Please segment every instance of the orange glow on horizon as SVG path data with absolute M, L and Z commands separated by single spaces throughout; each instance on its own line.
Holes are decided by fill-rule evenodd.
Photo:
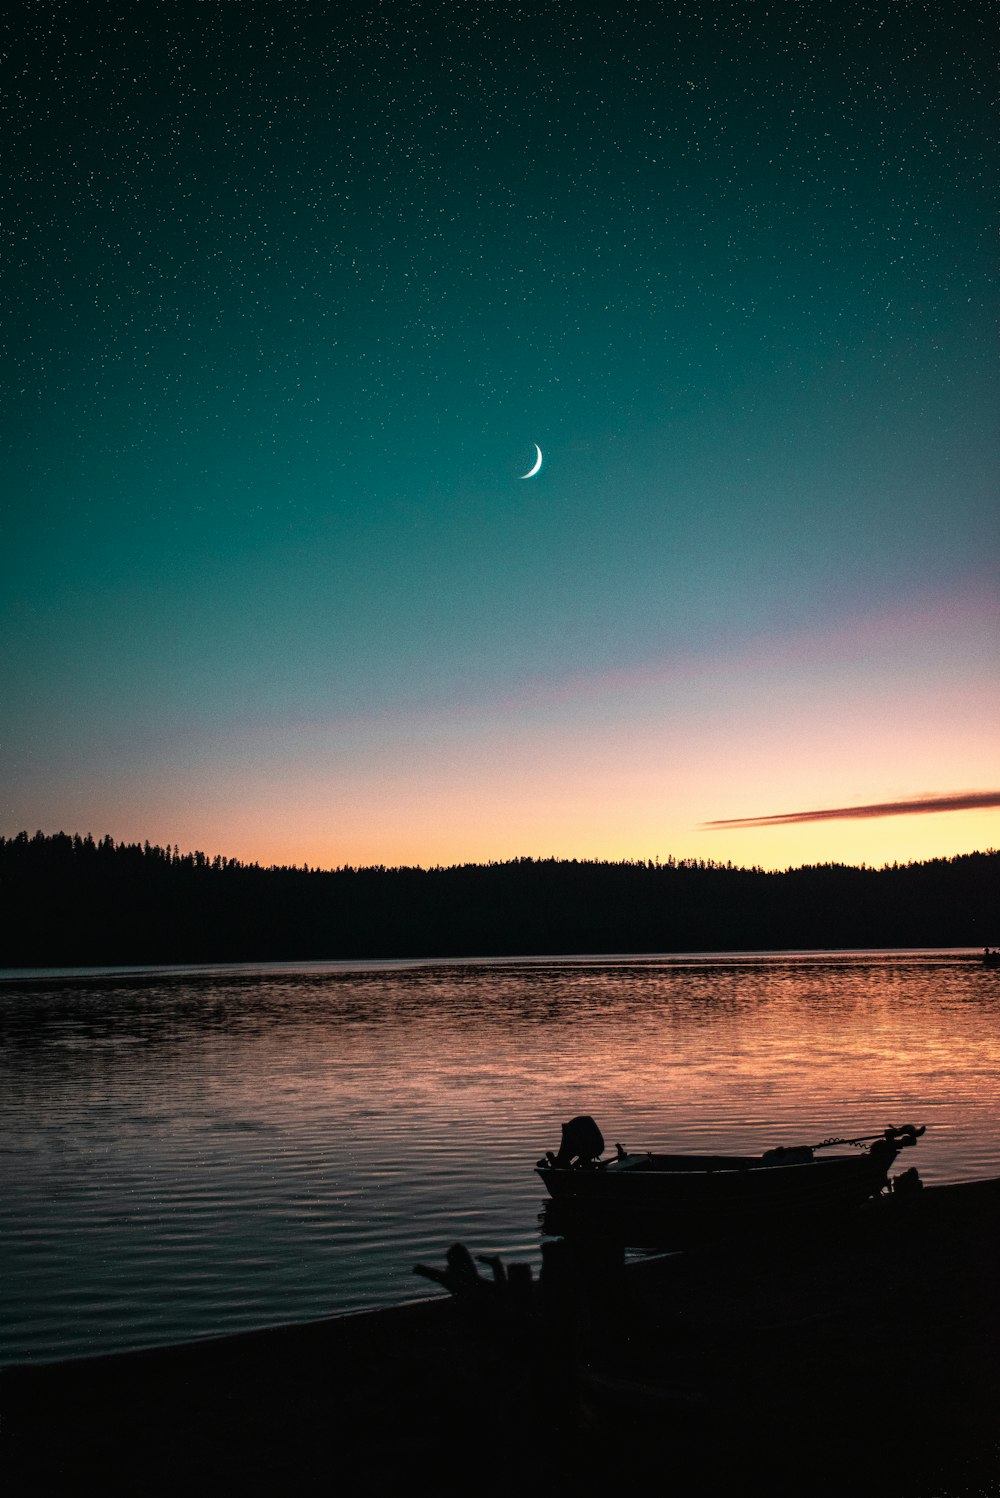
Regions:
M 706 669 L 582 681 L 531 702 L 463 703 L 451 708 L 405 708 L 375 716 L 177 725 L 177 737 L 132 738 L 131 758 L 112 766 L 96 758 L 85 766 L 36 758 L 6 831 L 65 831 L 196 848 L 251 862 L 319 867 L 479 863 L 526 856 L 618 860 L 695 858 L 774 869 L 829 862 L 881 866 L 994 848 L 1000 843 L 997 807 L 769 823 L 759 820 L 813 809 L 888 806 L 1000 784 L 996 715 L 984 710 L 982 604 L 953 610 L 956 633 L 911 639 L 896 615 L 864 639 L 852 628 L 853 651 L 825 635 L 773 652 L 767 642 Z

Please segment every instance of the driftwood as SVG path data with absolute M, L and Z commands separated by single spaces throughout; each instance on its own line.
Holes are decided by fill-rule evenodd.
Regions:
M 498 1255 L 477 1255 L 475 1259 L 463 1244 L 455 1243 L 447 1250 L 445 1269 L 418 1263 L 414 1267 L 414 1272 L 441 1285 L 458 1299 L 501 1299 L 515 1303 L 529 1300 L 532 1292 L 533 1272 L 530 1264 L 514 1262 L 508 1267 Z M 492 1278 L 483 1278 L 476 1266 L 477 1261 L 490 1269 Z
M 447 1250 L 445 1268 L 417 1263 L 413 1272 L 442 1286 L 457 1300 L 467 1305 L 486 1306 L 519 1314 L 543 1310 L 548 1319 L 577 1315 L 580 1310 L 613 1294 L 619 1283 L 625 1256 L 620 1246 L 561 1240 L 543 1242 L 541 1273 L 536 1280 L 530 1263 L 516 1261 L 506 1265 L 500 1255 L 472 1254 L 462 1243 L 455 1243 Z M 476 1264 L 484 1265 L 490 1272 L 488 1276 L 481 1274 Z

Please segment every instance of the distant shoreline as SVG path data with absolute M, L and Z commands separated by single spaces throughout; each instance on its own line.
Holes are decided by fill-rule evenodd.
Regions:
M 73 835 L 0 837 L 0 894 L 7 922 L 0 960 L 4 968 L 121 967 L 303 961 L 469 959 L 488 952 L 499 958 L 549 957 L 552 953 L 664 954 L 948 947 L 978 949 L 1000 941 L 1000 852 L 992 851 L 879 869 L 833 865 L 806 866 L 780 873 L 702 862 L 615 863 L 528 859 L 436 869 L 265 869 L 199 853 L 182 855 L 147 843 L 127 845 Z
M 951 946 L 937 947 L 881 947 L 805 948 L 696 952 L 646 952 L 446 955 L 390 958 L 317 958 L 119 965 L 0 967 L 0 983 L 37 980 L 111 977 L 152 976 L 163 973 L 220 974 L 230 972 L 262 972 L 301 971 L 307 969 L 367 972 L 382 970 L 393 971 L 441 966 L 487 966 L 498 963 L 536 965 L 662 963 L 666 964 L 731 965 L 769 961 L 833 959 L 852 957 L 926 957 L 981 962 L 983 948 Z

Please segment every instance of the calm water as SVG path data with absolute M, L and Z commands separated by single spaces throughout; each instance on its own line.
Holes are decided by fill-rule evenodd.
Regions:
M 411 1273 L 416 1260 L 441 1263 L 449 1243 L 538 1260 L 543 1191 L 531 1166 L 575 1112 L 593 1113 L 610 1143 L 727 1151 L 879 1131 L 888 1124 L 927 1123 L 928 1134 L 902 1164 L 917 1164 L 927 1183 L 1000 1176 L 1000 976 L 959 952 L 454 962 L 412 965 L 302 965 L 0 978 L 1 1362 L 41 1360 L 160 1343 L 377 1306 L 433 1292 Z

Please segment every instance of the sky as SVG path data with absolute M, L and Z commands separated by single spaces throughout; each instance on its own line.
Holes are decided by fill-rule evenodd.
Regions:
M 880 864 L 998 847 L 1000 712 L 992 49 L 983 8 L 960 0 L 592 5 L 573 3 L 98 3 L 58 0 L 15 7 L 2 60 L 8 171 L 3 307 L 0 832 L 62 830 L 179 845 L 266 863 L 429 865 L 519 857 L 701 858 L 774 868 L 829 861 Z

